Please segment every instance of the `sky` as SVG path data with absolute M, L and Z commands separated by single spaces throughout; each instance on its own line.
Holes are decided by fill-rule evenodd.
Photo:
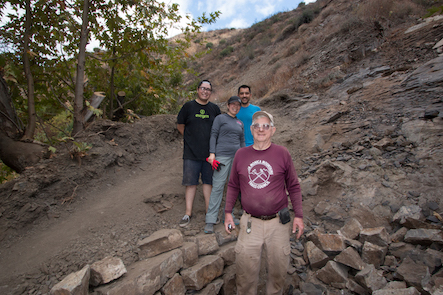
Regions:
M 209 26 L 207 25 L 203 27 L 203 31 L 206 31 L 229 28 L 247 28 L 252 26 L 252 25 L 280 12 L 290 11 L 298 7 L 300 2 L 308 4 L 316 1 L 314 0 L 256 0 L 172 0 L 168 3 L 175 3 L 179 4 L 180 13 L 183 15 L 189 14 L 195 19 L 204 13 L 208 16 L 210 12 L 219 11 L 222 13 L 215 24 Z M 171 32 L 172 36 L 177 33 Z
M 230 28 L 247 28 L 280 12 L 290 11 L 298 7 L 300 2 L 307 4 L 317 1 L 315 0 L 229 0 L 157 0 L 160 2 L 165 2 L 171 6 L 173 2 L 179 4 L 179 13 L 184 17 L 188 15 L 195 19 L 205 13 L 207 17 L 211 12 L 220 11 L 221 13 L 215 24 L 203 26 L 203 31 L 207 31 Z M 99 47 L 98 42 L 94 40 L 90 40 L 86 50 L 92 51 L 94 47 Z M 181 32 L 179 29 L 169 29 L 169 37 L 173 37 Z

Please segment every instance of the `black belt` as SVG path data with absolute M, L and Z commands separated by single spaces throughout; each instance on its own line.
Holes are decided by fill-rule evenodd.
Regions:
M 276 214 L 269 215 L 265 215 L 257 216 L 251 215 L 251 217 L 252 217 L 263 220 L 270 220 L 278 216 L 277 212 Z

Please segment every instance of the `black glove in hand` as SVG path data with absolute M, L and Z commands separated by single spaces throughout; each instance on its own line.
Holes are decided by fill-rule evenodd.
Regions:
M 221 169 L 221 166 L 226 166 L 224 164 L 217 161 L 218 163 L 218 165 L 215 170 L 218 171 L 222 170 Z

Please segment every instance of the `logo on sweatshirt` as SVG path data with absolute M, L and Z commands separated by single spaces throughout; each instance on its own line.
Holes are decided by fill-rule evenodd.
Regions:
M 248 166 L 249 184 L 250 186 L 256 189 L 260 189 L 264 188 L 270 184 L 269 180 L 270 176 L 274 174 L 271 166 L 268 162 L 260 160 L 257 160 L 253 162 Z

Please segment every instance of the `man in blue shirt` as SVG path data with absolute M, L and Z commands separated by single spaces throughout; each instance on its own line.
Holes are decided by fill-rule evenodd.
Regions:
M 245 85 L 241 85 L 238 89 L 238 95 L 241 100 L 241 108 L 236 117 L 243 122 L 245 135 L 245 145 L 248 146 L 252 145 L 254 142 L 250 127 L 252 123 L 252 117 L 254 113 L 261 110 L 259 107 L 250 103 L 250 100 L 252 96 L 250 86 Z

